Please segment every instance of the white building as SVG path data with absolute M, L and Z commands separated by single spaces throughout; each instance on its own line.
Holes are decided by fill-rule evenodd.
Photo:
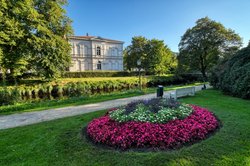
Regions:
M 69 37 L 69 41 L 72 47 L 71 56 L 72 54 L 72 65 L 69 69 L 69 71 L 84 71 L 91 70 L 89 71 L 98 70 L 105 70 L 122 71 L 123 69 L 123 43 L 125 42 L 115 40 L 107 39 L 100 37 L 90 36 L 86 35 L 88 36 L 71 36 Z

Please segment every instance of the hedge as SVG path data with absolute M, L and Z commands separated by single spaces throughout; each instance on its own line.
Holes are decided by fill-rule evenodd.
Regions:
M 139 86 L 139 81 L 138 77 L 129 77 L 125 79 L 120 78 L 107 80 L 107 79 L 101 80 L 103 79 L 94 80 L 90 78 L 88 79 L 67 79 L 59 81 L 54 82 L 33 84 L 29 85 L 11 86 L 3 88 L 0 87 L 0 96 L 3 100 L 0 100 L 0 105 L 12 104 L 17 102 L 17 101 L 21 102 L 29 100 L 50 99 L 68 97 L 80 96 L 89 95 L 97 93 L 104 93 L 116 91 L 125 90 L 136 88 Z M 150 76 L 142 78 L 142 87 L 154 87 L 158 85 L 163 85 L 167 86 L 170 85 L 183 84 L 190 83 L 195 81 L 199 81 L 199 75 L 195 75 L 185 74 L 187 75 L 171 76 Z
M 219 89 L 228 94 L 246 99 L 250 99 L 250 44 L 248 47 L 244 48 L 239 51 L 230 59 L 218 65 L 212 72 L 212 74 L 210 78 L 210 82 L 214 87 Z
M 24 101 L 38 99 L 50 99 L 66 97 L 70 97 L 88 95 L 96 93 L 110 92 L 120 90 L 125 90 L 134 88 L 138 87 L 139 83 L 138 78 L 130 78 L 121 80 L 123 79 L 118 80 L 118 79 L 99 81 L 90 81 L 92 80 L 84 81 L 71 82 L 63 83 L 57 82 L 40 84 L 31 86 L 24 86 L 26 85 L 8 87 L 4 88 L 0 88 L 0 96 L 2 100 L 6 98 L 8 102 L 0 100 L 0 105 L 12 104 L 13 102 L 18 100 L 20 101 Z M 146 78 L 142 82 L 142 86 L 146 87 Z
M 133 76 L 137 76 L 138 74 L 138 72 L 136 71 L 129 72 L 123 71 L 85 71 L 81 72 L 67 72 L 63 74 L 62 78 L 80 78 L 97 77 L 116 77 Z M 145 75 L 144 71 L 142 74 Z
M 200 74 L 190 74 L 186 73 L 188 74 L 175 75 L 169 76 L 155 76 L 151 78 L 147 84 L 147 86 L 152 87 L 152 86 L 163 85 L 170 85 L 185 84 L 197 81 L 202 81 L 202 75 Z

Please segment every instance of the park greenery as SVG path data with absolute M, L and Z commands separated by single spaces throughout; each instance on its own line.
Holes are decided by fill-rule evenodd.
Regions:
M 176 100 L 163 98 L 152 98 L 154 99 L 147 100 L 143 100 L 135 101 L 130 103 L 125 106 L 122 106 L 119 108 L 114 109 L 111 111 L 109 113 L 110 118 L 118 122 L 124 122 L 133 121 L 142 122 L 161 123 L 165 123 L 172 120 L 179 119 L 183 119 L 190 115 L 193 111 L 191 107 L 188 105 L 182 104 Z
M 141 36 L 137 36 L 132 38 L 132 44 L 127 47 L 124 51 L 124 65 L 127 70 L 132 71 L 137 69 L 140 68 L 145 71 L 154 74 L 166 74 L 173 73 L 177 65 L 177 63 L 176 58 L 171 50 L 166 46 L 162 40 L 153 39 L 151 40 L 147 39 Z M 142 64 L 138 66 L 137 61 L 140 60 Z
M 242 49 L 242 39 L 237 33 L 221 24 L 207 17 L 197 20 L 194 27 L 187 29 L 179 44 L 179 54 L 173 53 L 164 41 L 156 39 L 148 39 L 142 36 L 136 36 L 132 38 L 132 42 L 124 51 L 124 67 L 127 71 L 119 72 L 108 71 L 104 72 L 65 72 L 71 63 L 70 46 L 67 40 L 67 36 L 73 34 L 70 20 L 66 15 L 64 7 L 67 3 L 67 0 L 50 1 L 46 0 L 0 0 L 0 91 L 0 115 L 30 111 L 36 111 L 40 110 L 93 103 L 151 93 L 155 92 L 157 85 L 169 86 L 164 89 L 169 90 L 197 84 L 190 84 L 199 81 L 206 81 L 209 75 L 210 83 L 216 88 L 228 94 L 250 100 L 250 44 Z M 174 132 L 171 127 L 161 133 L 171 131 L 170 135 L 175 135 L 180 141 L 183 134 L 177 131 L 184 129 L 188 140 L 184 143 L 195 143 L 189 140 L 189 132 L 197 134 L 196 131 L 208 128 L 197 123 L 193 128 L 182 128 L 187 124 L 194 124 L 202 117 L 202 124 L 208 125 L 207 118 L 212 117 L 214 124 L 212 132 L 219 127 L 218 117 L 224 126 L 212 137 L 193 146 L 185 146 L 180 150 L 142 154 L 134 151 L 122 153 L 108 149 L 96 147 L 88 139 L 86 133 L 80 131 L 83 127 L 87 127 L 93 118 L 97 118 L 106 113 L 98 123 L 106 122 L 116 124 L 124 137 L 128 135 L 119 124 L 132 123 L 136 126 L 132 131 L 140 138 L 146 132 L 141 132 L 144 126 L 137 131 L 137 125 L 143 123 L 150 125 L 157 123 L 148 137 L 161 138 L 153 134 L 161 129 L 161 123 L 184 120 L 196 111 L 205 111 L 200 107 L 192 105 L 180 104 L 176 101 L 163 101 L 159 99 L 147 101 L 138 101 L 116 109 L 109 112 L 101 111 L 80 116 L 13 129 L 0 131 L 0 165 L 33 165 L 37 164 L 68 165 L 108 165 L 128 165 L 145 163 L 149 165 L 173 164 L 180 165 L 201 165 L 205 163 L 209 165 L 216 163 L 218 165 L 248 165 L 249 143 L 249 101 L 227 96 L 216 90 L 199 91 L 196 96 L 180 99 L 186 103 L 193 104 L 208 108 L 209 111 L 201 112 L 199 118 L 190 119 L 192 123 L 183 123 Z M 100 141 L 110 133 L 101 129 L 96 138 Z M 204 140 L 211 132 L 207 130 L 194 141 Z M 114 140 L 116 146 L 121 143 L 120 137 Z M 142 81 L 138 79 L 138 69 L 143 76 Z M 138 90 L 141 85 L 143 90 Z M 143 140 L 147 143 L 146 136 Z M 129 147 L 135 144 L 129 143 Z M 108 115 L 112 119 L 107 119 Z M 177 127 L 175 123 L 172 127 Z
M 202 73 L 204 79 L 207 79 L 207 72 L 210 72 L 210 69 L 216 65 L 220 61 L 228 58 L 238 51 L 242 44 L 242 40 L 240 36 L 230 29 L 225 28 L 222 24 L 212 20 L 207 17 L 200 19 L 196 21 L 196 25 L 193 27 L 188 29 L 182 37 L 179 46 L 178 65 L 180 72 L 189 72 L 198 71 Z
M 34 72 L 47 79 L 59 77 L 62 71 L 69 67 L 71 61 L 70 52 L 70 45 L 66 39 L 67 35 L 72 34 L 71 21 L 66 15 L 65 9 L 62 6 L 66 4 L 66 0 L 53 1 L 41 0 L 23 0 L 25 1 L 17 0 L 0 0 L 0 25 L 1 23 L 0 32 L 0 69 L 4 76 L 8 73 L 8 80 L 14 80 L 19 76 L 26 72 Z
M 159 84 L 171 86 L 170 85 L 186 84 L 199 81 L 199 77 L 190 75 L 177 76 L 171 75 L 158 77 L 156 76 L 151 76 L 143 77 L 140 84 L 138 77 L 107 77 L 85 78 L 63 78 L 48 82 L 42 82 L 33 80 L 24 80 L 17 86 L 13 85 L 0 87 L 0 105 L 11 105 L 16 103 L 20 103 L 30 101 L 48 100 L 68 98 L 72 97 L 76 97 L 87 96 L 95 94 L 100 94 L 126 90 L 137 89 L 140 85 L 144 88 L 149 87 L 154 87 Z
M 136 89 L 124 90 L 117 91 L 105 93 L 99 93 L 87 95 L 86 94 L 81 96 L 71 97 L 56 98 L 52 100 L 42 99 L 35 99 L 23 101 L 16 102 L 12 105 L 8 105 L 0 106 L 0 115 L 4 115 L 23 112 L 39 111 L 44 110 L 50 109 L 59 108 L 70 106 L 75 106 L 93 103 L 96 103 L 111 100 L 130 97 L 144 95 L 144 94 L 155 93 L 157 88 L 153 87 L 149 87 L 147 88 L 143 88 L 143 90 L 142 91 L 137 88 Z M 184 85 L 173 85 L 165 87 L 164 90 L 168 91 L 171 90 L 193 86 L 197 86 L 203 84 L 198 82 L 196 83 L 191 83 Z
M 243 48 L 230 58 L 226 60 L 222 61 L 212 70 L 212 74 L 210 80 L 211 84 L 216 88 L 220 89 L 224 92 L 231 95 L 236 96 L 247 99 L 250 99 L 250 43 L 247 47 Z
M 93 119 L 104 115 L 106 110 L 56 120 L 17 128 L 2 130 L 0 132 L 0 165 L 38 165 L 52 165 L 56 166 L 69 165 L 94 165 L 147 165 L 213 165 L 217 166 L 240 165 L 249 165 L 249 149 L 250 145 L 249 138 L 250 132 L 249 128 L 250 124 L 250 115 L 249 113 L 250 101 L 224 95 L 220 91 L 214 90 L 199 91 L 194 97 L 187 97 L 180 100 L 188 104 L 194 104 L 206 108 L 214 113 L 221 121 L 223 126 L 214 135 L 207 139 L 190 146 L 185 146 L 179 150 L 146 152 L 138 151 L 129 151 L 123 152 L 95 146 L 86 139 L 85 135 L 82 136 L 81 129 L 89 124 Z

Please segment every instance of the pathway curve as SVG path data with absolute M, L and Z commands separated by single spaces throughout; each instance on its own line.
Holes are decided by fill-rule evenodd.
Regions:
M 77 106 L 73 106 L 61 108 L 45 110 L 44 111 L 28 112 L 20 113 L 9 115 L 0 116 L 0 130 L 2 129 L 13 128 L 15 127 L 28 125 L 51 120 L 83 114 L 96 111 L 101 110 L 117 107 L 122 105 L 126 105 L 126 104 L 136 100 L 144 99 L 148 99 L 156 97 L 156 96 L 155 92 L 154 94 L 150 94 L 132 97 L 106 101 L 93 104 L 89 104 Z M 166 97 L 170 95 L 170 93 L 174 92 L 176 90 L 171 90 L 173 91 L 166 91 L 164 92 L 164 96 Z M 198 86 L 195 86 L 195 91 L 200 91 L 202 87 L 202 85 Z

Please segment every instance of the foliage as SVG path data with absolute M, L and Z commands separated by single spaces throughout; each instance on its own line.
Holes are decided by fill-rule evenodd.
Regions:
M 152 87 L 150 86 L 164 85 L 168 86 L 169 85 L 184 84 L 197 81 L 202 81 L 202 76 L 199 74 L 181 74 L 179 75 L 160 76 L 154 76 L 148 81 L 147 86 Z
M 164 74 L 172 72 L 176 68 L 177 64 L 176 58 L 169 48 L 165 45 L 163 41 L 155 39 L 149 40 L 144 37 L 140 36 L 136 37 L 132 37 L 132 44 L 127 47 L 124 51 L 124 64 L 126 69 L 131 71 L 140 68 L 147 72 L 149 72 L 155 74 Z M 138 60 L 141 60 L 141 66 L 138 66 L 137 63 Z
M 119 91 L 133 89 L 139 87 L 139 82 L 138 77 L 99 77 L 94 78 L 67 78 L 59 79 L 55 81 L 47 82 L 43 82 L 40 80 L 29 80 L 20 85 L 10 86 L 6 87 L 10 94 L 14 94 L 15 88 L 20 94 L 20 98 L 19 102 L 24 102 L 29 101 L 49 99 L 50 100 L 55 99 L 59 99 L 67 97 L 72 97 L 87 96 L 92 94 L 109 93 L 115 91 Z M 185 76 L 188 78 L 182 77 L 169 75 L 169 76 L 150 77 L 146 77 L 142 79 L 142 87 L 154 87 L 159 84 L 166 85 L 170 85 L 185 84 L 197 81 L 196 76 L 192 77 L 193 76 Z M 5 89 L 3 85 L 0 89 L 1 90 Z
M 10 105 L 20 101 L 21 100 L 21 96 L 19 91 L 16 88 L 10 91 L 8 90 L 10 89 L 5 88 L 4 89 L 0 89 L 0 106 L 3 105 Z
M 230 29 L 226 29 L 222 24 L 215 21 L 211 20 L 207 17 L 197 20 L 196 25 L 190 29 L 188 29 L 182 37 L 179 46 L 179 54 L 178 58 L 179 64 L 179 70 L 184 71 L 200 71 L 203 75 L 204 79 L 208 78 L 206 74 L 213 66 L 215 66 L 220 59 L 228 58 L 230 56 L 238 50 L 242 44 L 240 36 Z
M 13 0 L 1 0 L 0 7 L 0 50 L 2 50 L 2 60 L 0 64 L 4 72 L 10 71 L 10 78 L 15 79 L 24 72 L 30 71 L 37 72 L 46 78 L 51 78 L 58 77 L 62 71 L 64 71 L 70 64 L 70 54 L 69 56 L 70 46 L 66 39 L 66 35 L 71 34 L 72 30 L 71 31 L 70 21 L 66 15 L 62 6 L 66 4 L 66 0 L 60 1 L 34 0 L 15 1 Z
M 136 71 L 132 72 L 134 71 L 129 72 L 125 71 L 116 71 L 118 72 L 112 71 L 85 71 L 83 72 L 65 72 L 62 77 L 65 78 L 80 78 L 97 77 L 116 77 L 133 76 L 137 76 L 138 74 L 138 72 Z M 144 75 L 147 73 L 143 72 L 143 76 Z
M 199 165 L 210 166 L 248 165 L 249 152 L 250 142 L 249 138 L 250 132 L 249 128 L 250 124 L 250 116 L 249 111 L 250 105 L 250 101 L 223 95 L 220 91 L 214 90 L 205 90 L 197 93 L 195 97 L 188 97 L 180 99 L 186 103 L 194 103 L 200 106 L 205 107 L 214 112 L 218 118 L 222 121 L 223 125 L 218 132 L 206 140 L 198 143 L 192 146 L 183 147 L 182 149 L 166 151 L 157 150 L 153 152 L 140 150 L 131 150 L 124 153 L 100 146 L 96 147 L 85 138 L 86 134 L 81 135 L 80 129 L 87 126 L 90 121 L 103 115 L 106 110 L 89 113 L 72 117 L 64 118 L 47 122 L 4 130 L 0 130 L 0 165 L 38 165 L 51 165 L 55 166 L 70 165 L 80 166 L 83 165 L 112 165 L 127 166 L 136 165 L 140 166 L 165 165 L 186 165 L 195 166 Z
M 191 114 L 193 110 L 188 105 L 180 104 L 177 101 L 169 99 L 165 99 L 155 98 L 156 99 L 144 100 L 131 103 L 124 107 L 119 108 L 109 113 L 110 118 L 113 120 L 120 122 L 135 121 L 142 122 L 161 123 L 165 123 L 172 120 L 179 119 L 183 119 Z
M 8 93 L 11 98 L 15 98 L 15 93 L 16 89 L 19 93 L 21 97 L 22 101 L 42 99 L 50 99 L 68 97 L 75 97 L 84 96 L 97 93 L 108 92 L 118 91 L 131 89 L 137 87 L 138 87 L 139 83 L 138 78 L 134 77 L 128 77 L 120 78 L 118 77 L 114 79 L 106 79 L 102 78 L 98 80 L 94 80 L 89 78 L 84 80 L 76 79 L 77 80 L 72 79 L 61 81 L 55 82 L 51 82 L 40 84 L 29 86 L 16 86 L 6 87 L 9 93 Z M 142 86 L 146 87 L 146 81 L 144 78 L 142 81 Z M 1 106 L 5 103 L 0 103 Z M 0 88 L 0 90 L 5 88 L 3 87 L 4 88 Z
M 136 68 L 138 68 L 137 61 L 141 58 L 145 56 L 145 47 L 148 41 L 145 37 L 139 36 L 132 38 L 131 45 L 130 45 L 124 49 L 124 65 L 126 69 L 130 71 Z M 145 68 L 142 62 L 142 68 Z
M 212 132 L 219 127 L 219 123 L 212 113 L 205 109 L 197 106 L 193 106 L 194 113 L 182 120 L 174 120 L 170 122 L 162 124 L 156 123 L 149 123 L 133 121 L 129 122 L 121 123 L 114 121 L 108 116 L 106 116 L 95 119 L 88 124 L 87 131 L 88 135 L 95 143 L 99 143 L 119 148 L 126 149 L 133 147 L 138 148 L 150 147 L 166 149 L 167 148 L 177 148 L 182 146 L 187 143 L 193 143 L 198 140 L 202 140 L 206 138 L 208 134 Z
M 220 89 L 226 93 L 243 98 L 248 99 L 250 99 L 250 45 L 247 46 L 249 47 L 244 48 L 239 51 L 232 57 L 229 60 L 221 62 L 220 64 L 216 66 L 212 72 L 212 74 L 210 80 L 211 84 L 216 88 Z
M 92 103 L 102 102 L 104 101 L 122 98 L 137 96 L 156 92 L 156 88 L 152 87 L 154 88 L 147 88 L 142 91 L 138 89 L 124 90 L 106 93 L 106 92 L 90 95 L 85 95 L 78 97 L 60 97 L 56 98 L 53 100 L 45 100 L 41 99 L 41 100 L 37 99 L 35 100 L 33 99 L 24 101 L 22 100 L 17 103 L 15 103 L 12 105 L 8 105 L 0 106 L 0 114 L 4 115 L 8 114 L 33 111 L 38 111 L 57 108 L 60 108 L 68 106 L 74 106 L 87 104 Z M 194 86 L 198 84 L 189 84 L 184 86 L 183 85 L 171 86 L 170 86 L 164 89 L 166 90 L 171 90 L 188 86 Z

